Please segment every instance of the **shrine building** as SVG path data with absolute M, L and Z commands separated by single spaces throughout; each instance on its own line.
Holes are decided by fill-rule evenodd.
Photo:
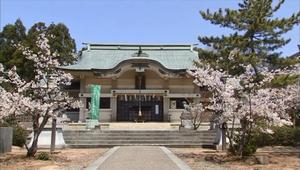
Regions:
M 194 69 L 194 61 L 198 60 L 198 55 L 193 45 L 171 45 L 117 44 L 86 44 L 86 49 L 82 51 L 76 64 L 63 67 L 64 70 L 72 74 L 74 78 L 71 86 L 67 88 L 70 95 L 77 98 L 81 101 L 83 106 L 78 110 L 71 111 L 67 113 L 73 122 L 84 122 L 88 117 L 90 98 L 89 85 L 94 84 L 101 86 L 100 103 L 100 111 L 99 122 L 133 122 L 139 119 L 146 122 L 176 122 L 180 121 L 180 115 L 184 109 L 183 102 L 201 102 L 201 90 L 193 82 L 193 78 L 187 74 L 187 69 Z

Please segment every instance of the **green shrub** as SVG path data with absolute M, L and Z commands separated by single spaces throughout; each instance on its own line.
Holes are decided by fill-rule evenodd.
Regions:
M 257 148 L 257 146 L 255 142 L 253 141 L 249 141 L 244 147 L 244 152 L 243 150 L 242 156 L 248 156 L 252 155 L 256 152 Z
M 284 126 L 282 127 L 278 127 L 274 128 L 274 133 L 273 135 L 272 133 L 273 139 L 276 145 L 284 145 L 282 146 L 294 145 L 296 144 L 295 137 L 295 135 L 296 129 L 292 127 Z
M 10 116 L 5 117 L 1 123 L 0 121 L 0 126 L 7 127 L 13 127 L 13 140 L 12 144 L 15 146 L 23 147 L 26 142 L 28 134 L 26 130 L 20 126 L 19 127 L 18 122 L 15 116 L 14 115 L 10 115 Z
M 272 135 L 264 133 L 259 132 L 255 132 L 253 135 L 253 139 L 258 147 L 261 147 L 270 145 L 274 145 L 274 143 Z
M 23 147 L 26 142 L 27 136 L 28 135 L 26 130 L 23 128 L 19 126 L 14 126 L 13 129 L 13 145 L 16 146 Z
M 50 157 L 49 153 L 45 152 L 41 152 L 37 155 L 37 159 L 40 160 L 50 160 Z
M 240 156 L 248 156 L 252 155 L 256 152 L 257 148 L 257 145 L 255 140 L 253 139 L 255 138 L 251 138 L 243 147 L 243 150 L 241 154 L 243 154 Z M 234 143 L 233 147 L 229 148 L 229 152 L 233 154 L 233 155 L 237 155 L 238 154 L 239 156 L 239 151 L 240 147 L 239 142 L 240 144 L 240 138 L 236 138 L 234 139 L 235 145 Z
M 300 127 L 296 128 L 295 128 L 288 126 L 284 126 L 280 127 L 274 127 L 271 129 L 275 132 L 272 134 L 267 134 L 259 132 L 255 132 L 253 136 L 254 140 L 256 143 L 256 145 L 261 147 L 264 146 L 280 145 L 283 146 L 295 146 L 300 145 Z
M 295 131 L 295 144 L 298 146 L 300 146 L 300 127 L 298 127 Z
M 256 129 L 252 131 L 250 140 L 244 145 L 242 153 L 239 153 L 239 151 L 240 137 L 238 136 L 233 139 L 233 146 L 230 147 L 228 151 L 234 155 L 249 156 L 256 152 L 257 148 L 257 147 L 270 146 L 276 145 L 287 146 L 300 146 L 300 127 L 296 128 L 289 126 L 283 126 L 281 127 L 273 127 L 272 129 L 274 133 L 273 134 L 269 134 L 263 133 L 260 131 Z

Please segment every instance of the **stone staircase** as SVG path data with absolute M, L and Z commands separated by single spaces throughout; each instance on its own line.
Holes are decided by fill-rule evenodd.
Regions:
M 63 133 L 64 139 L 66 143 L 69 147 L 80 148 L 110 147 L 114 146 L 135 145 L 155 145 L 159 146 L 180 147 L 204 147 L 215 148 L 216 132 L 207 130 L 199 131 L 189 131 L 167 130 L 65 130 Z

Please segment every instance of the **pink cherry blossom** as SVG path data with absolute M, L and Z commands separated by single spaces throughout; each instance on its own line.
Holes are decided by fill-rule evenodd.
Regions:
M 256 70 L 250 65 L 246 65 L 240 64 L 239 67 L 244 67 L 245 72 L 240 75 L 230 75 L 224 71 L 215 69 L 207 65 L 188 71 L 188 73 L 195 78 L 194 83 L 201 87 L 206 87 L 212 95 L 209 98 L 210 102 L 205 108 L 213 111 L 218 124 L 226 124 L 230 126 L 226 131 L 226 135 L 229 140 L 231 149 L 235 143 L 239 141 L 239 149 L 251 138 L 248 138 L 254 128 L 264 133 L 272 133 L 271 127 L 275 126 L 292 125 L 290 115 L 288 111 L 300 107 L 299 90 L 299 85 L 294 84 L 279 88 L 271 88 L 269 85 L 273 78 L 277 75 L 292 75 L 300 73 L 297 69 L 293 68 L 271 70 L 265 67 L 256 68 Z M 258 80 L 257 76 L 259 73 L 263 78 Z
M 32 156 L 36 152 L 38 136 L 46 124 L 49 118 L 58 116 L 65 110 L 70 107 L 78 107 L 79 104 L 69 97 L 67 92 L 63 90 L 64 86 L 71 84 L 72 77 L 70 73 L 66 73 L 62 70 L 58 69 L 59 65 L 58 58 L 59 56 L 55 53 L 51 53 L 49 44 L 45 34 L 41 34 L 36 43 L 39 50 L 36 54 L 30 49 L 21 45 L 17 45 L 18 48 L 23 51 L 23 55 L 25 55 L 27 59 L 33 61 L 34 65 L 35 78 L 31 81 L 26 82 L 20 78 L 16 71 L 16 66 L 5 72 L 3 65 L 0 62 L 0 84 L 4 82 L 9 83 L 15 88 L 9 91 L 0 86 L 0 120 L 7 116 L 12 115 L 26 114 L 32 116 L 34 139 L 32 146 L 28 150 L 28 154 Z M 38 121 L 42 118 L 41 122 Z

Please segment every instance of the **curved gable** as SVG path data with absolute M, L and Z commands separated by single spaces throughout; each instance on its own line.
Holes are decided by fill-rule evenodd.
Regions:
M 98 44 L 88 44 L 88 49 L 82 52 L 80 59 L 77 64 L 72 65 L 63 67 L 61 68 L 68 70 L 110 70 L 115 68 L 123 62 L 139 61 L 151 61 L 159 63 L 164 68 L 170 70 L 182 70 L 189 69 L 193 68 L 193 61 L 198 59 L 197 53 L 191 49 L 194 47 L 191 45 L 120 45 Z

